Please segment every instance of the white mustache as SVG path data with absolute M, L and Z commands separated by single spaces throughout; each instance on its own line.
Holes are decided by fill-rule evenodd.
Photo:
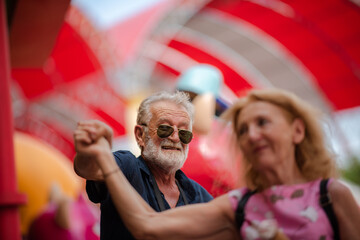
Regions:
M 161 143 L 160 146 L 163 147 L 169 147 L 178 148 L 182 149 L 182 144 L 180 142 L 176 143 L 175 143 L 168 139 L 164 139 Z

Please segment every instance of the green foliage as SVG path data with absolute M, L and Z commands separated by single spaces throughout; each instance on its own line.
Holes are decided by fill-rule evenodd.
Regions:
M 358 185 L 360 185 L 360 160 L 356 157 L 355 156 L 350 159 L 350 163 L 348 167 L 346 168 L 341 170 L 341 173 L 344 178 Z

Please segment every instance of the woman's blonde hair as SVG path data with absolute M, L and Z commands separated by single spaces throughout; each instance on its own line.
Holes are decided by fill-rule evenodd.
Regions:
M 244 107 L 253 102 L 260 101 L 268 102 L 277 106 L 289 113 L 290 119 L 292 121 L 298 118 L 303 121 L 305 128 L 305 135 L 303 141 L 295 147 L 295 157 L 297 165 L 304 177 L 309 181 L 321 178 L 337 177 L 335 163 L 331 153 L 325 144 L 323 129 L 320 123 L 321 113 L 293 94 L 284 90 L 276 89 L 263 89 L 261 90 L 250 90 L 246 97 L 241 98 L 222 114 L 222 118 L 231 122 L 235 135 L 238 133 L 237 125 L 238 116 Z M 245 173 L 245 180 L 249 188 L 254 189 L 256 188 L 261 190 L 267 185 L 260 172 L 256 172 L 252 167 L 250 161 L 249 163 L 244 155 Z

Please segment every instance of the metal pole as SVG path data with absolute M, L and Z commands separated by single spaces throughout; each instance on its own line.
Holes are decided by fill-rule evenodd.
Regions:
M 13 137 L 13 127 L 11 106 L 10 93 L 10 72 L 8 34 L 6 20 L 5 0 L 1 0 L 0 7 L 0 101 L 1 105 L 0 110 L 0 239 L 5 240 L 21 240 L 20 221 L 18 210 L 19 205 L 26 203 L 26 196 L 19 193 L 17 187 L 17 180 L 15 172 Z

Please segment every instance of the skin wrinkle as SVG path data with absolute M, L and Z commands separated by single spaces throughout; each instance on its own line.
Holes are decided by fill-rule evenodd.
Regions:
M 177 127 L 179 128 L 189 130 L 191 131 L 190 118 L 184 107 L 182 107 L 178 106 L 171 102 L 157 102 L 152 105 L 152 117 L 151 119 L 157 118 L 157 121 L 154 123 L 158 126 L 162 123 L 166 123 L 169 125 L 174 126 L 170 120 L 171 119 L 176 119 L 177 122 L 178 120 Z M 177 111 L 173 108 L 167 107 L 171 105 L 177 108 Z M 163 117 L 163 116 L 167 116 L 168 117 Z
M 189 148 L 187 144 L 183 144 L 179 139 L 178 130 L 180 128 L 188 130 L 191 129 L 191 121 L 189 115 L 184 107 L 177 105 L 172 102 L 156 102 L 151 105 L 150 112 L 152 116 L 148 124 L 148 127 L 143 127 L 144 131 L 144 143 L 142 155 L 147 162 L 154 173 L 159 175 L 161 179 L 167 179 L 163 175 L 167 175 L 169 174 L 174 175 L 176 171 L 182 167 L 187 157 Z M 157 136 L 157 127 L 162 124 L 166 124 L 174 127 L 175 131 L 168 137 L 163 139 Z M 174 150 L 164 149 L 163 146 L 172 146 L 178 148 L 180 150 Z
M 181 152 L 163 152 L 168 150 L 164 150 L 160 147 L 165 143 L 168 143 L 169 141 L 167 138 L 162 141 L 160 146 L 157 146 L 154 142 L 149 136 L 145 141 L 146 143 L 146 147 L 144 148 L 143 155 L 144 159 L 146 159 L 149 164 L 155 165 L 162 169 L 163 169 L 164 172 L 174 173 L 179 169 L 181 168 L 185 161 L 187 157 L 187 151 L 185 150 L 181 147 Z

